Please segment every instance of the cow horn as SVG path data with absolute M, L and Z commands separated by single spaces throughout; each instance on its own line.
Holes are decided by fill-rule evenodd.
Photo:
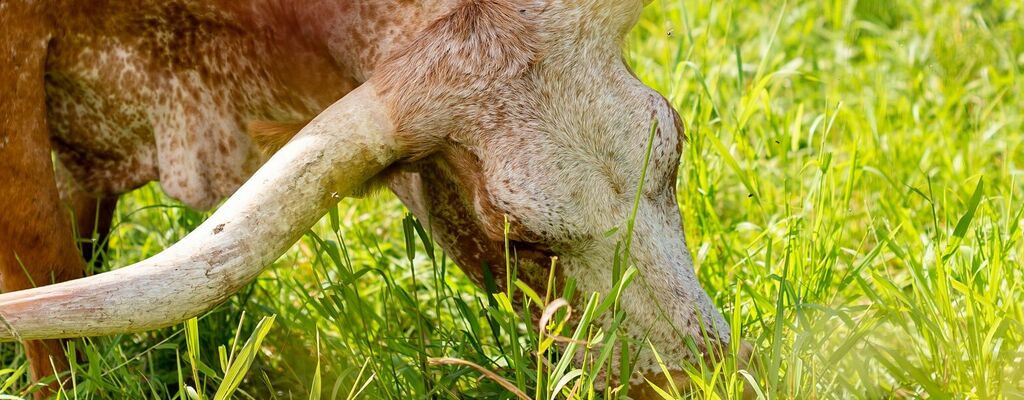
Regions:
M 401 157 L 393 125 L 372 84 L 368 82 L 335 103 L 317 117 L 262 167 L 204 223 L 180 241 L 151 258 L 118 270 L 68 282 L 0 295 L 0 341 L 107 335 L 148 330 L 169 326 L 203 313 L 226 299 L 252 280 L 296 241 L 341 197 L 351 192 Z

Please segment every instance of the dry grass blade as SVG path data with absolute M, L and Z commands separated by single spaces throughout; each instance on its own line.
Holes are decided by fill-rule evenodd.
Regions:
M 499 375 L 475 363 L 466 360 L 444 357 L 446 358 L 432 358 L 428 359 L 428 363 L 433 366 L 442 365 L 457 365 L 469 367 L 479 372 L 488 378 L 494 381 L 510 392 L 516 395 L 519 399 L 526 400 L 532 400 L 529 396 L 520 390 L 510 382 Z
M 538 331 L 542 342 L 544 338 L 549 338 L 558 343 L 566 344 L 573 343 L 581 345 L 587 345 L 588 342 L 579 340 L 575 340 L 571 338 L 559 335 L 552 335 L 548 333 L 546 328 L 548 325 L 555 312 L 562 308 L 566 308 L 567 312 L 566 316 L 566 320 L 570 319 L 572 312 L 571 306 L 565 299 L 559 298 L 550 303 L 544 310 L 538 324 Z

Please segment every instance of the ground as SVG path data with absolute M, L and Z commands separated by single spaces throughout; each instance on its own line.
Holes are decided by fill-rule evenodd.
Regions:
M 761 368 L 755 372 L 695 367 L 690 372 L 698 387 L 687 393 L 664 387 L 666 394 L 710 399 L 739 397 L 744 383 L 765 398 L 1024 398 L 1024 237 L 1024 5 L 1016 0 L 654 1 L 628 40 L 627 58 L 642 80 L 666 95 L 682 114 L 690 137 L 680 166 L 678 199 L 700 280 L 741 337 L 755 346 Z M 599 364 L 576 369 L 539 338 L 535 324 L 510 309 L 506 296 L 486 297 L 428 242 L 392 195 L 346 200 L 253 285 L 195 323 L 150 333 L 74 341 L 81 357 L 62 398 L 230 398 L 255 398 L 515 398 L 499 380 L 534 398 L 612 398 L 613 393 L 592 391 Z M 157 253 L 196 226 L 205 215 L 181 208 L 150 185 L 120 200 L 110 250 L 95 271 L 123 266 Z M 20 396 L 32 391 L 20 348 L 0 345 L 0 393 Z M 497 380 L 467 366 L 445 365 L 441 357 L 470 361 L 497 375 Z M 615 334 L 580 331 L 592 343 L 610 343 Z M 532 308 L 557 296 L 539 293 Z M 527 299 L 534 295 L 517 288 L 510 296 Z

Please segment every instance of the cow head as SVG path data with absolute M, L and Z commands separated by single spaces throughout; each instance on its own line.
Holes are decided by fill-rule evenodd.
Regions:
M 380 65 L 371 79 L 311 121 L 207 221 L 186 238 L 153 258 L 123 269 L 85 279 L 0 296 L 1 338 L 31 339 L 106 334 L 163 327 L 197 315 L 231 295 L 280 255 L 339 198 L 374 180 L 385 180 L 410 208 L 435 231 L 437 240 L 478 281 L 485 267 L 503 274 L 502 252 L 506 234 L 519 256 L 520 277 L 542 290 L 551 256 L 558 256 L 560 280 L 574 279 L 580 292 L 609 294 L 613 283 L 612 264 L 623 243 L 630 243 L 628 263 L 637 267 L 638 277 L 622 296 L 621 305 L 631 320 L 623 329 L 639 347 L 638 370 L 645 375 L 661 371 L 647 345 L 648 340 L 670 364 L 698 358 L 683 344 L 692 337 L 699 349 L 708 337 L 717 344 L 729 341 L 729 328 L 697 281 L 685 242 L 675 192 L 676 173 L 684 134 L 680 118 L 663 97 L 640 82 L 622 60 L 622 41 L 643 8 L 643 0 L 481 0 L 463 2 Z M 635 212 L 635 225 L 625 224 Z
M 473 2 L 427 28 L 427 33 L 396 54 L 375 77 L 397 123 L 399 135 L 423 153 L 390 185 L 423 221 L 429 221 L 436 238 L 471 276 L 482 282 L 482 269 L 492 265 L 495 277 L 504 274 L 503 242 L 507 237 L 519 257 L 519 277 L 543 293 L 551 256 L 559 256 L 558 275 L 575 280 L 582 294 L 610 292 L 614 280 L 612 263 L 630 231 L 627 225 L 637 205 L 629 252 L 640 276 L 622 297 L 622 306 L 632 320 L 625 329 L 641 349 L 649 339 L 667 360 L 695 358 L 682 344 L 686 337 L 694 337 L 699 348 L 708 336 L 719 342 L 730 340 L 727 325 L 697 281 L 685 241 L 674 187 L 684 133 L 680 118 L 663 96 L 642 84 L 623 62 L 621 46 L 625 34 L 637 19 L 643 4 L 638 1 L 580 1 L 513 5 L 508 2 Z M 660 369 L 650 350 L 639 353 L 638 369 L 652 372 Z

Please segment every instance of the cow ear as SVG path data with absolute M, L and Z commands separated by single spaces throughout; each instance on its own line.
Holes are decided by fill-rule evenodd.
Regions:
M 247 129 L 250 136 L 261 150 L 265 154 L 269 156 L 274 154 L 286 144 L 301 130 L 311 121 L 294 122 L 258 121 L 253 121 L 248 124 Z
M 282 148 L 307 125 L 311 122 L 311 120 L 299 122 L 283 122 L 258 120 L 249 122 L 247 126 L 248 133 L 262 153 L 268 157 L 273 155 Z M 372 178 L 364 184 L 354 189 L 349 197 L 358 198 L 369 197 L 386 190 L 389 174 L 386 170 L 378 176 Z
M 283 122 L 258 120 L 249 122 L 247 126 L 248 133 L 262 153 L 268 157 L 273 155 L 282 148 L 307 125 L 311 122 L 311 120 L 298 122 Z M 372 196 L 386 190 L 390 174 L 387 170 L 372 178 L 364 184 L 356 188 L 348 197 L 363 198 Z

